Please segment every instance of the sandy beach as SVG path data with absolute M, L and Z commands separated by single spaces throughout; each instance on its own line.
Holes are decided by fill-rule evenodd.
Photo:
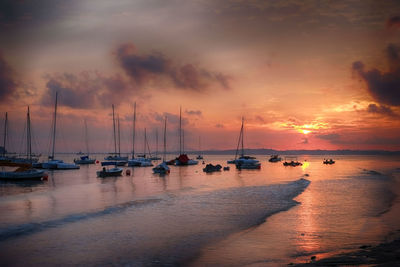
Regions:
M 334 256 L 318 260 L 315 256 L 311 256 L 309 262 L 301 264 L 288 264 L 295 266 L 357 266 L 362 265 L 385 266 L 400 266 L 400 238 L 397 239 L 379 244 L 380 245 L 374 246 L 366 245 L 360 246 L 359 250 L 353 252 L 341 254 Z M 400 232 L 400 230 L 397 230 L 397 236 Z

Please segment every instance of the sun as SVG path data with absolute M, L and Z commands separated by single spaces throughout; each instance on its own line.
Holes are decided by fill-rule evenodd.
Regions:
M 300 129 L 299 129 L 299 132 L 305 134 L 306 135 L 312 132 L 310 131 L 312 130 Z

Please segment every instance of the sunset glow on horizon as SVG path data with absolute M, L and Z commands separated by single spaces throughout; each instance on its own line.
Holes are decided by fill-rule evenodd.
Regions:
M 57 151 L 74 152 L 84 150 L 83 119 L 88 121 L 91 151 L 106 152 L 112 149 L 112 131 L 111 104 L 115 105 L 120 118 L 122 152 L 129 153 L 132 147 L 133 104 L 137 103 L 137 132 L 135 144 L 139 153 L 143 145 L 143 132 L 146 127 L 153 151 L 157 129 L 160 149 L 164 117 L 167 117 L 167 149 L 175 152 L 178 148 L 179 109 L 181 105 L 187 151 L 199 149 L 199 137 L 202 150 L 236 149 L 242 115 L 245 119 L 245 148 L 268 148 L 280 150 L 311 149 L 400 150 L 400 5 L 398 1 L 246 1 L 103 1 L 47 1 L 36 3 L 29 1 L 5 1 L 0 10 L 0 114 L 2 139 L 4 114 L 8 112 L 10 138 L 8 147 L 16 152 L 23 151 L 23 139 L 27 106 L 30 105 L 36 152 L 48 151 L 55 92 L 59 93 L 59 125 Z

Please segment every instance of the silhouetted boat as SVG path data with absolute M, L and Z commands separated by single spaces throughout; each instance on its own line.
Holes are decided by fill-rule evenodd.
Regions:
M 278 162 L 282 160 L 282 158 L 277 155 L 271 155 L 270 160 L 269 158 L 269 162 L 274 162 L 272 163 Z
M 77 164 L 94 164 L 96 160 L 97 159 L 92 159 L 89 157 L 89 153 L 88 136 L 87 125 L 86 120 L 84 120 L 85 138 L 86 150 L 87 154 L 85 155 L 84 154 L 83 152 L 78 152 L 81 154 L 79 155 L 84 155 L 84 156 L 82 156 L 78 159 L 74 159 L 74 162 Z
M 155 167 L 154 169 L 153 167 L 153 172 L 159 174 L 168 174 L 170 173 L 170 169 L 167 165 L 166 160 L 166 127 L 167 119 L 165 116 L 164 124 L 164 128 L 163 145 L 163 162 Z
M 330 165 L 335 163 L 336 162 L 332 159 L 324 159 L 323 164 L 327 164 Z
M 100 177 L 104 178 L 104 177 L 121 176 L 123 169 L 118 167 L 116 167 L 108 169 L 104 167 L 103 168 L 101 171 L 97 171 L 97 176 Z
M 208 173 L 217 171 L 221 171 L 222 166 L 219 164 L 215 165 L 211 164 L 207 164 L 205 168 L 203 168 L 203 172 L 207 172 Z
M 184 152 L 184 139 L 182 127 L 182 119 L 181 108 L 180 106 L 180 110 L 179 129 L 179 151 L 180 155 L 176 158 L 175 163 L 176 166 L 196 165 L 198 164 L 198 161 L 190 159 L 189 159 L 188 155 Z
M 303 164 L 297 160 L 297 157 L 286 157 L 284 162 L 283 163 L 284 166 L 292 166 L 290 167 L 302 166 Z

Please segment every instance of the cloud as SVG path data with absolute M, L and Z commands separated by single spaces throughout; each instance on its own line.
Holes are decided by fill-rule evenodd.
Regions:
M 154 83 L 164 84 L 166 82 L 172 83 L 173 86 L 178 89 L 195 91 L 199 92 L 204 91 L 212 84 L 216 84 L 225 89 L 230 89 L 228 76 L 221 73 L 215 73 L 199 67 L 191 63 L 188 63 L 180 65 L 175 63 L 160 52 L 156 52 L 146 55 L 140 55 L 134 45 L 130 43 L 119 46 L 116 52 L 116 57 L 120 65 L 128 76 L 129 76 L 140 86 L 142 86 Z
M 13 70 L 8 64 L 3 57 L 1 53 L 0 54 L 0 102 L 5 102 L 9 100 L 17 89 L 17 84 L 13 76 L 14 76 L 14 72 Z
M 369 104 L 367 108 L 367 112 L 370 113 L 379 114 L 389 116 L 397 116 L 390 107 L 383 105 Z
M 53 103 L 56 91 L 59 93 L 59 101 L 60 105 L 68 106 L 72 108 L 79 108 L 86 109 L 98 107 L 107 107 L 113 104 L 118 105 L 128 99 L 129 94 L 136 91 L 134 87 L 130 86 L 128 82 L 120 75 L 116 74 L 112 76 L 106 76 L 96 72 L 90 72 L 86 71 L 78 74 L 67 73 L 57 74 L 49 74 L 45 76 L 46 82 L 46 90 L 42 98 L 42 104 L 48 104 Z
M 331 134 L 320 134 L 315 136 L 318 138 L 324 140 L 331 141 L 332 143 L 335 142 L 339 141 L 341 137 L 339 134 L 333 133 L 329 133 Z
M 199 110 L 185 110 L 185 113 L 189 115 L 202 116 L 202 112 Z
M 390 18 L 386 21 L 386 27 L 389 28 L 396 28 L 394 27 L 400 28 L 400 16 L 394 16 Z
M 384 73 L 379 70 L 375 69 L 370 70 L 366 72 L 364 64 L 360 61 L 354 62 L 352 66 L 353 71 L 366 82 L 369 92 L 374 99 L 379 103 L 394 106 L 400 106 L 400 65 L 399 48 L 393 44 L 389 44 L 386 50 L 386 56 L 390 67 L 389 71 Z
M 160 113 L 156 113 L 151 117 L 154 117 L 156 121 L 161 122 L 163 123 L 166 116 L 167 118 L 168 125 L 172 124 L 177 125 L 179 125 L 179 115 L 174 114 L 167 112 L 165 112 L 161 114 Z M 183 117 L 182 120 L 182 125 L 184 126 L 188 125 L 189 122 L 188 119 L 187 119 Z

